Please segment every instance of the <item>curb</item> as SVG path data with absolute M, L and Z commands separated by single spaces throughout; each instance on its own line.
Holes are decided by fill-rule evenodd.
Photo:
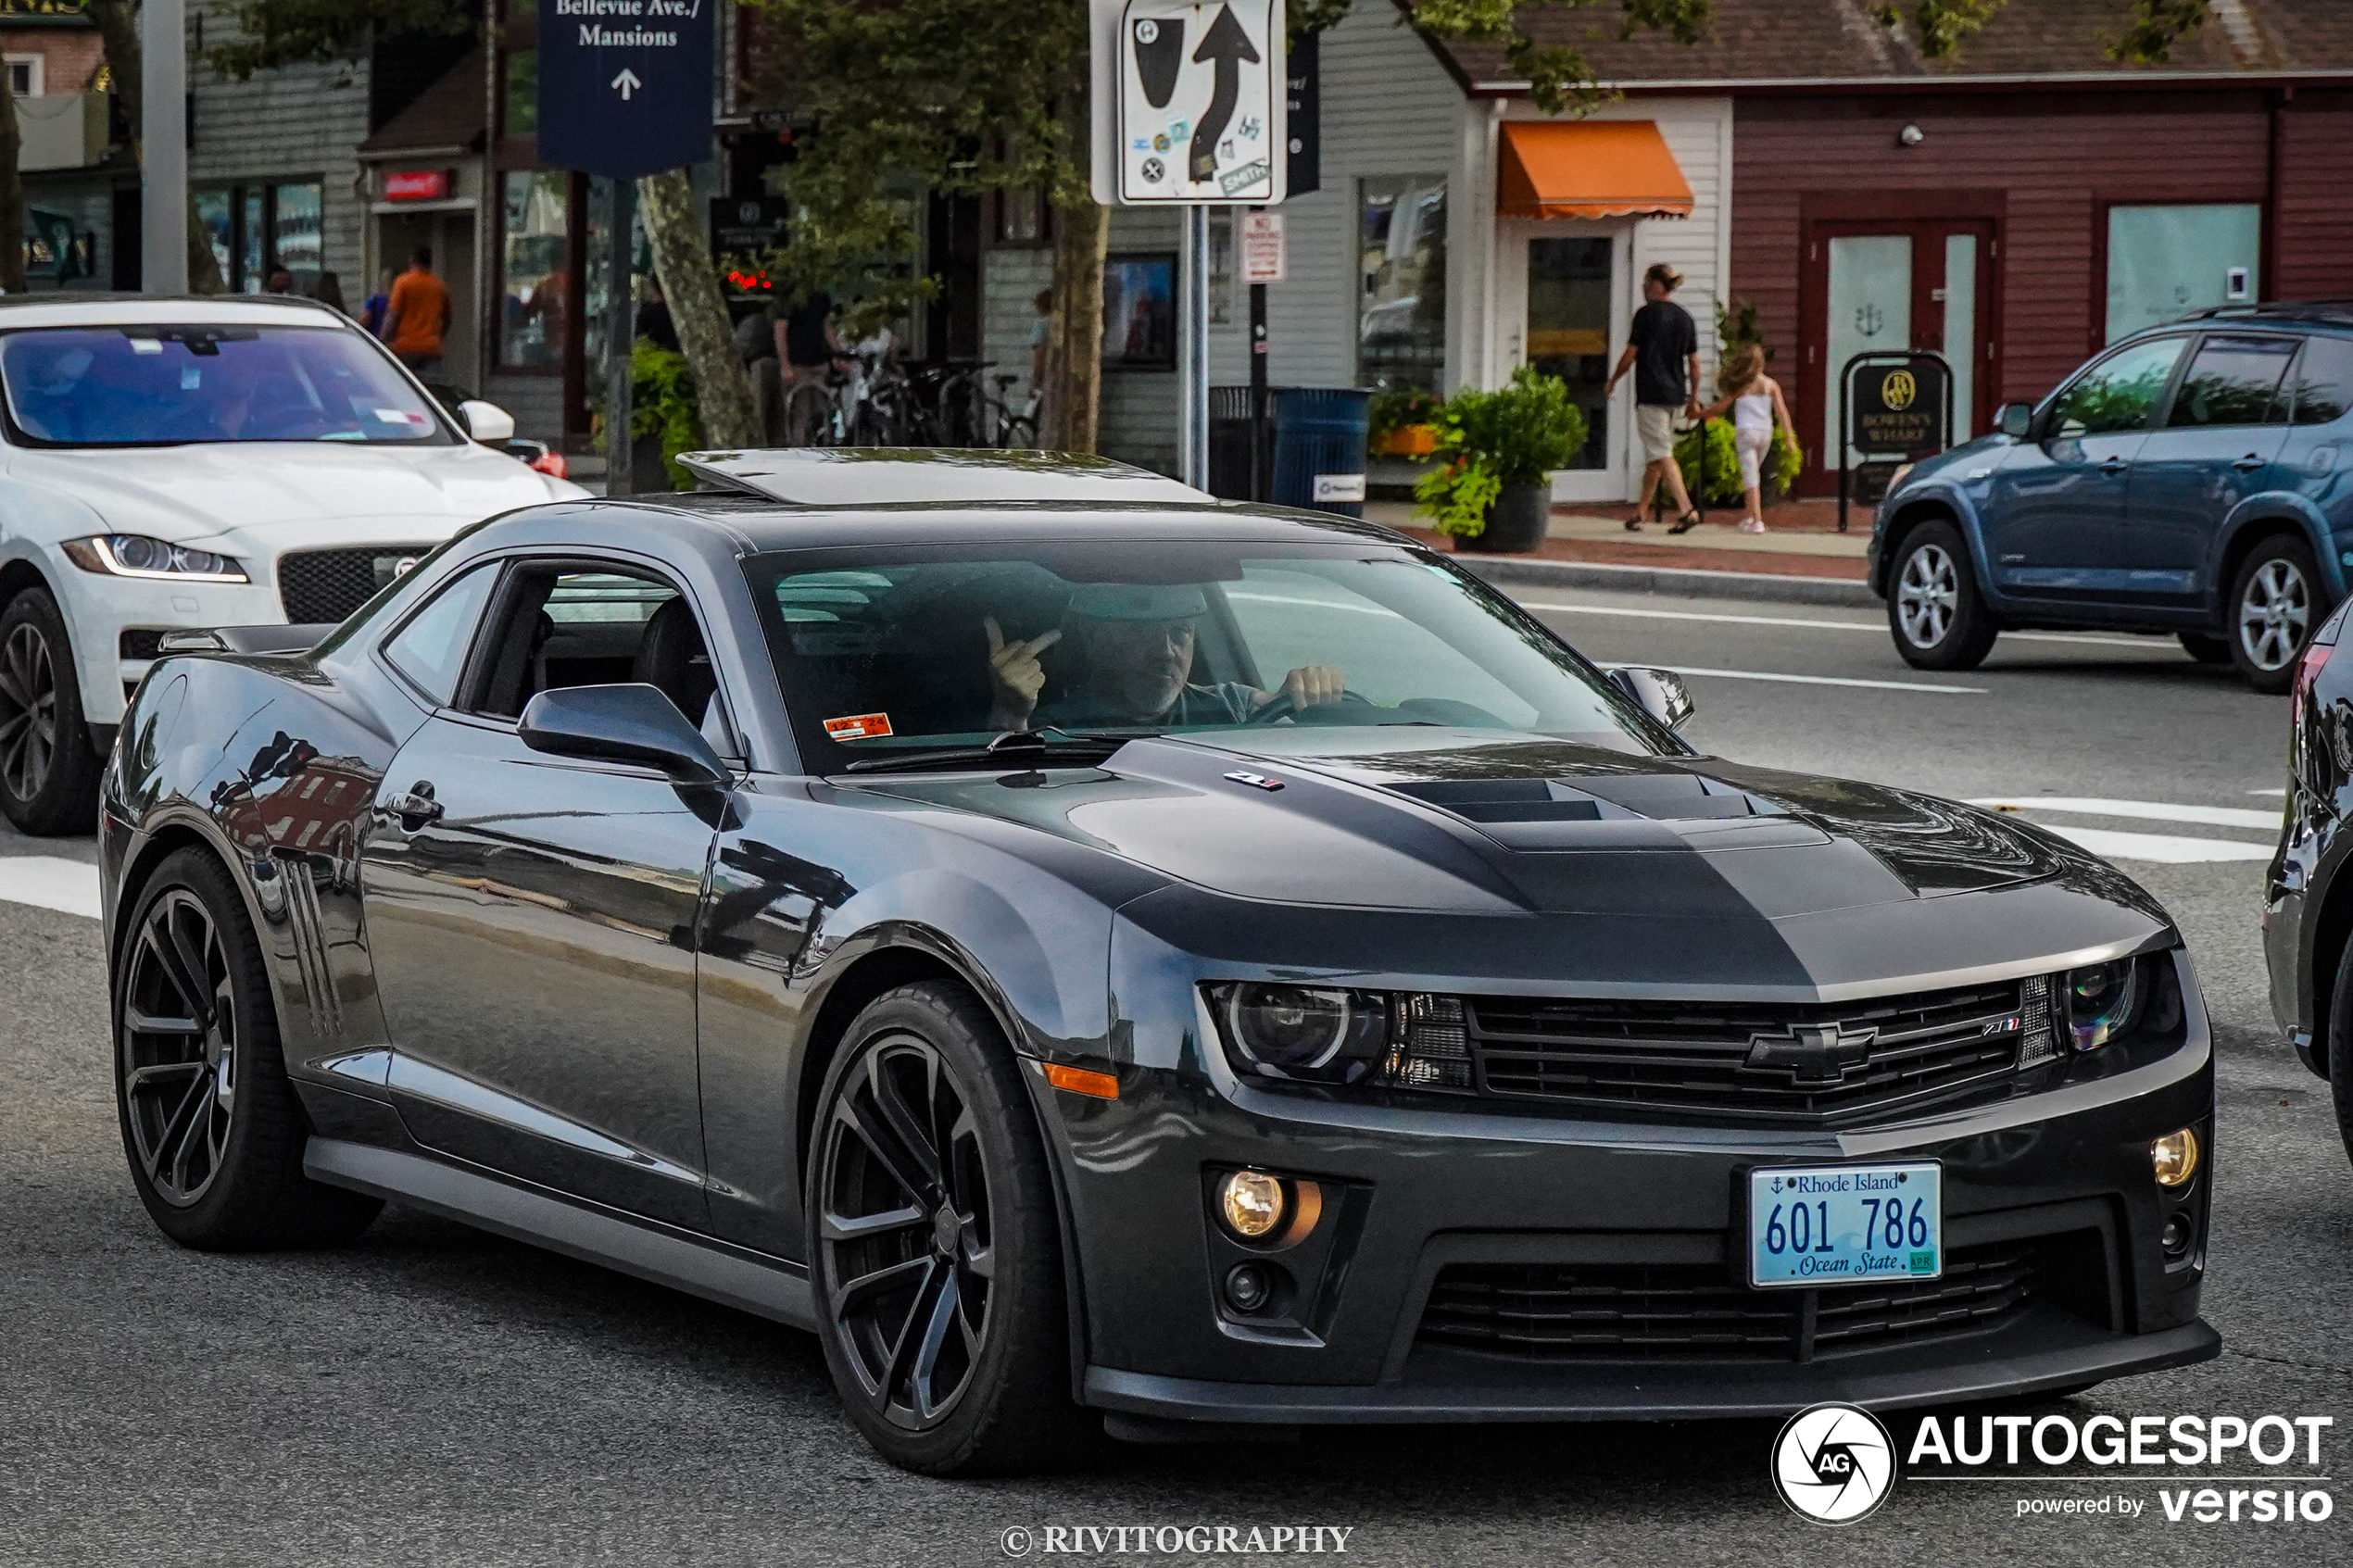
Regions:
M 1466 554 L 1449 556 L 1453 562 L 1498 585 L 1594 588 L 1620 592 L 1647 593 L 1875 608 L 1881 603 L 1865 582 L 1833 578 L 1539 559 L 1484 558 Z

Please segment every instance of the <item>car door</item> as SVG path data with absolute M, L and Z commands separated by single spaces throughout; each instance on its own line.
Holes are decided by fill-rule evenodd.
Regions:
M 568 686 L 651 679 L 685 708 L 711 701 L 710 669 L 693 606 L 672 582 L 638 564 L 569 558 L 510 561 L 458 691 L 394 757 L 363 851 L 363 901 L 394 1058 L 390 1086 L 412 1134 L 427 1147 L 585 1198 L 690 1227 L 706 1223 L 695 1010 L 695 922 L 715 828 L 671 782 L 647 768 L 552 758 L 526 748 L 515 720 L 535 692 Z
M 2125 514 L 2131 472 L 2181 359 L 2186 337 L 2177 334 L 2132 342 L 2091 363 L 2037 413 L 2032 433 L 2007 453 L 1989 479 L 1990 494 L 1981 517 L 1989 567 L 1997 589 L 2017 596 L 2088 601 L 2103 596 L 2112 542 Z
M 2131 475 L 2125 516 L 2114 533 L 2107 584 L 2118 594 L 2195 606 L 2207 589 L 2201 576 L 2221 524 L 2246 497 L 2273 486 L 2273 469 L 2288 430 L 2288 406 L 2279 390 L 2298 345 L 2293 336 L 2235 332 L 2208 332 L 2200 338 L 2159 425 L 2148 434 Z

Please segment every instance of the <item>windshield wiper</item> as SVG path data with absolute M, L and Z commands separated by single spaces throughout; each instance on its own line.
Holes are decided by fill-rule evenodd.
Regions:
M 1039 730 L 1004 731 L 983 746 L 919 750 L 861 758 L 846 764 L 846 771 L 854 772 L 982 767 L 1002 764 L 1028 767 L 1043 762 L 1097 762 L 1134 739 L 1150 738 L 1153 732 L 1110 734 L 1067 732 L 1050 726 Z

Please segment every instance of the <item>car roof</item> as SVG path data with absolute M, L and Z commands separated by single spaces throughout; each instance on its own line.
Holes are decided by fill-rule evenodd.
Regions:
M 678 464 L 710 483 L 777 501 L 801 505 L 987 502 L 991 501 L 1072 502 L 1081 501 L 1201 503 L 1214 499 L 1207 493 L 1150 470 L 1091 454 L 1045 451 L 869 446 L 832 448 L 814 447 L 690 452 L 679 455 Z
M 703 491 L 647 497 L 631 508 L 648 517 L 687 513 L 731 534 L 744 553 L 877 546 L 1100 540 L 1214 539 L 1236 543 L 1416 545 L 1419 542 L 1377 523 L 1327 513 L 1213 499 L 1195 504 L 1055 501 L 905 502 L 803 507 L 725 492 Z M 604 502 L 598 511 L 618 509 L 618 503 Z
M 168 295 L 46 292 L 0 296 L 0 331 L 42 327 L 172 324 L 353 326 L 348 318 L 324 303 L 295 295 Z

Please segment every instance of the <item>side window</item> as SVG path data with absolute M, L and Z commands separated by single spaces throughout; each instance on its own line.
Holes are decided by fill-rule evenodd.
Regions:
M 655 576 L 622 569 L 587 570 L 563 564 L 518 570 L 501 603 L 489 640 L 486 668 L 468 707 L 480 714 L 513 719 L 538 692 L 595 684 L 645 683 L 661 689 L 692 724 L 701 725 L 715 702 L 716 680 L 691 604 L 672 584 Z
M 447 705 L 452 699 L 473 633 L 499 571 L 495 563 L 475 568 L 445 587 L 384 646 L 384 657 L 438 705 Z
M 2045 429 L 2045 438 L 2069 438 L 2146 428 L 2182 352 L 2185 339 L 2167 337 L 2133 345 L 2108 357 L 2086 370 L 2055 400 Z
M 2299 426 L 2332 423 L 2353 408 L 2353 340 L 2322 335 L 2309 337 L 2287 383 L 2293 401 L 2293 421 Z
M 2167 422 L 2170 427 L 2234 426 L 2285 422 L 2288 411 L 2275 395 L 2296 345 L 2289 338 L 2209 335 L 2202 341 L 2175 395 Z

